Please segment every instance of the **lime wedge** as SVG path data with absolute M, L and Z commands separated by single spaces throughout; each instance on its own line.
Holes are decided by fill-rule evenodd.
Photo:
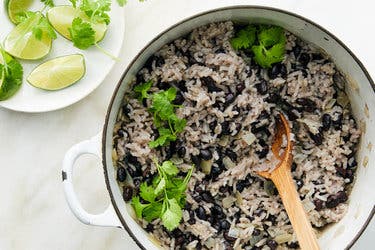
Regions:
M 9 54 L 13 56 L 21 59 L 34 60 L 39 59 L 43 57 L 48 54 L 51 48 L 52 44 L 52 40 L 49 36 L 43 35 L 41 40 L 36 39 L 32 32 L 32 28 L 41 20 L 39 19 L 43 17 L 41 13 L 38 13 L 29 19 L 17 25 L 9 34 L 6 38 L 4 42 L 4 48 Z
M 35 87 L 46 90 L 57 90 L 62 89 L 71 85 L 80 80 L 84 76 L 85 72 L 85 64 L 83 55 L 79 54 L 74 54 L 72 55 L 64 56 L 53 59 L 46 62 L 40 65 L 31 72 L 27 79 L 30 84 Z
M 16 16 L 21 13 L 27 11 L 33 2 L 33 0 L 6 0 L 5 3 L 7 11 L 9 18 L 12 23 L 16 24 L 20 23 L 17 20 Z
M 70 32 L 69 32 L 68 28 L 70 28 L 74 18 L 79 17 L 84 21 L 89 21 L 89 17 L 82 11 L 78 9 L 76 9 L 71 6 L 57 6 L 49 9 L 47 13 L 47 17 L 50 23 L 56 31 L 66 38 L 71 40 Z M 102 40 L 105 35 L 107 29 L 107 25 L 103 22 L 104 23 L 92 23 L 92 27 L 95 32 L 95 41 L 98 42 Z

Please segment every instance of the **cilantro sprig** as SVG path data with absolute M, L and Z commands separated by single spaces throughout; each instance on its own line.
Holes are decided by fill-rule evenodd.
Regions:
M 23 69 L 21 64 L 15 59 L 5 52 L 0 45 L 0 55 L 2 64 L 0 64 L 0 101 L 5 100 L 9 98 L 15 94 L 19 89 L 22 84 L 23 73 Z
M 158 175 L 154 177 L 151 185 L 148 185 L 147 182 L 143 182 L 140 186 L 139 196 L 134 196 L 131 203 L 138 218 L 143 218 L 147 221 L 150 222 L 158 218 L 160 218 L 164 226 L 170 231 L 177 228 L 182 218 L 182 209 L 184 208 L 186 201 L 186 193 L 187 186 L 192 174 L 194 167 L 190 169 L 185 178 L 177 177 L 179 170 L 171 161 L 164 161 L 161 165 L 156 161 L 154 161 L 158 171 Z
M 183 131 L 183 130 L 186 125 L 186 119 L 179 119 L 175 113 L 175 109 L 180 107 L 180 105 L 172 104 L 176 97 L 177 90 L 172 87 L 165 91 L 161 91 L 157 93 L 150 95 L 148 92 L 153 84 L 152 80 L 147 82 L 139 85 L 136 85 L 133 89 L 137 96 L 139 101 L 143 101 L 145 99 L 152 99 L 152 104 L 149 110 L 153 115 L 154 120 L 154 124 L 158 131 L 159 137 L 155 140 L 150 142 L 149 145 L 152 148 L 165 145 L 172 141 L 175 141 L 177 138 L 177 134 Z
M 42 0 L 40 1 L 46 5 L 44 6 L 52 7 L 56 6 L 55 5 L 53 0 Z
M 24 36 L 26 40 L 26 38 L 29 34 L 30 31 L 36 39 L 40 40 L 44 37 L 42 36 L 47 36 L 51 38 L 52 40 L 57 38 L 56 32 L 50 24 L 46 17 L 40 12 L 39 11 L 37 12 L 28 11 L 20 13 L 19 13 L 16 18 L 18 22 L 23 23 L 30 23 L 34 25 L 29 25 L 29 26 L 23 33 L 23 37 L 18 38 L 21 40 Z
M 266 68 L 270 68 L 275 63 L 280 62 L 284 59 L 286 39 L 283 28 L 277 26 L 259 25 L 249 25 L 244 28 L 238 31 L 235 37 L 231 39 L 231 43 L 232 47 L 236 50 L 251 50 L 254 55 L 254 59 L 261 67 Z

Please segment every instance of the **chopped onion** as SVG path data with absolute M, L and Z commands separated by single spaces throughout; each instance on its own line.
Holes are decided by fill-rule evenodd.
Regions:
M 210 160 L 203 160 L 201 163 L 202 172 L 206 174 L 210 174 L 213 162 L 212 159 Z
M 227 169 L 235 167 L 235 163 L 227 156 L 226 155 L 223 159 L 223 163 L 224 165 Z
M 251 132 L 244 134 L 242 137 L 243 140 L 249 145 L 250 145 L 256 140 L 256 136 L 252 133 Z
M 273 239 L 279 244 L 281 244 L 287 242 L 292 241 L 293 237 L 292 234 L 285 233 L 285 234 L 278 235 Z
M 221 138 L 218 143 L 219 145 L 223 147 L 227 146 L 227 145 L 229 141 L 229 136 L 225 136 L 221 137 Z
M 238 229 L 236 228 L 230 228 L 230 230 L 228 232 L 228 236 L 235 238 L 238 238 L 240 233 Z
M 223 207 L 226 208 L 230 208 L 236 199 L 234 197 L 230 196 L 223 198 L 222 203 L 223 203 Z

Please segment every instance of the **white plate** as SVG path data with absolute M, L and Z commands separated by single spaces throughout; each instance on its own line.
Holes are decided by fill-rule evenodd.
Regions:
M 0 101 L 0 106 L 16 111 L 29 112 L 45 112 L 59 109 L 70 105 L 80 100 L 89 94 L 101 84 L 116 62 L 109 57 L 102 53 L 97 48 L 93 47 L 86 50 L 80 50 L 72 45 L 72 43 L 58 34 L 58 38 L 53 41 L 52 50 L 46 57 L 40 60 L 30 61 L 20 60 L 24 70 L 24 78 L 22 86 L 18 92 L 12 97 L 5 101 Z M 65 55 L 73 54 L 79 53 L 84 54 L 86 66 L 86 74 L 79 82 L 65 89 L 57 91 L 46 91 L 35 88 L 28 84 L 26 79 L 30 72 L 38 65 L 52 58 Z M 116 1 L 112 1 L 112 9 L 110 14 L 111 20 L 106 35 L 99 45 L 117 57 L 120 53 L 124 37 L 124 12 L 123 8 L 119 7 Z M 9 20 L 3 4 L 0 5 L 0 22 L 1 26 L 0 33 L 0 41 L 3 42 L 7 35 L 15 26 Z M 43 6 L 40 1 L 36 1 L 30 10 L 40 10 Z M 55 1 L 56 5 L 67 5 L 70 1 L 64 0 Z

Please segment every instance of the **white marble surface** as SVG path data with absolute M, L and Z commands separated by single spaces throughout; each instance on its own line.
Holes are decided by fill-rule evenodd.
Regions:
M 100 87 L 85 99 L 63 110 L 41 114 L 26 114 L 0 109 L 0 165 L 2 172 L 0 176 L 0 249 L 44 250 L 55 249 L 89 250 L 110 249 L 138 249 L 134 242 L 129 238 L 125 232 L 118 229 L 92 227 L 81 224 L 70 212 L 63 196 L 60 172 L 62 159 L 67 149 L 74 144 L 95 135 L 102 127 L 107 106 L 112 92 L 123 70 L 134 55 L 151 39 L 161 31 L 177 21 L 212 7 L 240 4 L 260 4 L 283 8 L 305 16 L 326 27 L 344 41 L 359 57 L 375 78 L 375 55 L 373 45 L 375 38 L 372 0 L 361 1 L 317 0 L 313 1 L 297 0 L 280 1 L 210 0 L 148 0 L 142 4 L 134 0 L 130 0 L 126 8 L 126 35 L 122 55 L 122 59 Z M 77 163 L 79 167 L 76 172 L 75 187 L 84 206 L 91 212 L 101 212 L 109 201 L 104 184 L 99 162 L 92 157 L 87 156 L 80 159 Z M 353 249 L 370 249 L 375 243 L 375 225 L 374 221 Z

